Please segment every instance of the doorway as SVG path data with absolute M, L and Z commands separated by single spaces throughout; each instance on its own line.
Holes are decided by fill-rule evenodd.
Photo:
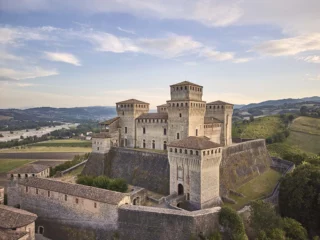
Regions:
M 178 184 L 178 195 L 183 195 L 184 193 L 184 189 L 182 184 Z

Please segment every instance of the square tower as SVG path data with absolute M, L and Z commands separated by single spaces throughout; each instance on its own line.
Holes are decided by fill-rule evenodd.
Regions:
M 136 146 L 136 128 L 135 124 L 136 122 L 136 118 L 145 113 L 149 113 L 149 103 L 148 103 L 134 99 L 130 99 L 128 100 L 116 103 L 116 106 L 118 117 L 120 117 L 120 123 L 119 121 L 120 129 L 119 137 L 120 141 L 120 146 L 126 147 L 130 147 L 132 148 Z
M 202 209 L 220 205 L 221 202 L 219 192 L 219 168 L 222 156 L 222 145 L 210 141 L 205 137 L 199 137 L 191 136 L 182 140 L 173 142 L 168 145 L 168 155 L 170 167 L 170 194 L 176 193 L 180 195 L 185 194 L 188 202 L 196 209 Z
M 218 119 L 222 122 L 221 135 L 220 139 L 220 143 L 224 145 L 225 146 L 231 145 L 232 143 L 232 122 L 233 108 L 233 104 L 228 103 L 221 101 L 217 101 L 211 102 L 207 104 L 205 116 L 209 118 L 209 117 Z
M 170 86 L 171 100 L 167 101 L 168 123 L 168 139 L 169 143 L 174 141 L 183 139 L 189 136 L 204 136 L 204 118 L 206 106 L 206 102 L 202 101 L 203 87 L 199 85 L 189 82 L 185 81 L 180 83 L 176 84 Z

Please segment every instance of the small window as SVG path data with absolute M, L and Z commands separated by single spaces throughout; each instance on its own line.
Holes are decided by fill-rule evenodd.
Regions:
M 99 147 L 97 147 L 97 151 L 99 151 Z
M 172 148 L 170 148 L 170 152 L 172 152 Z
M 179 141 L 180 137 L 179 133 L 177 133 L 177 134 L 177 138 Z
M 187 86 L 185 86 L 185 90 L 187 90 Z
M 48 193 L 48 197 L 50 197 L 50 191 L 46 192 Z
M 177 153 L 177 148 L 175 148 L 175 153 Z
M 127 127 L 125 127 L 125 135 L 127 132 Z
M 207 155 L 206 154 L 204 150 L 203 152 L 203 156 Z
M 164 135 L 167 135 L 167 130 L 168 129 L 164 128 Z
M 185 154 L 189 153 L 188 152 L 186 148 L 185 150 Z
M 36 194 L 38 194 L 38 189 L 36 187 Z
M 221 150 L 219 147 L 219 152 L 220 154 Z
M 144 139 L 143 142 L 143 148 L 146 148 L 146 144 Z
M 97 208 L 97 204 L 98 203 L 94 202 L 94 208 Z
M 28 186 L 26 186 L 26 192 L 28 192 Z
M 197 150 L 196 153 L 197 157 L 199 153 L 198 152 Z
M 155 149 L 155 140 L 153 140 L 152 143 L 152 148 Z
M 215 153 L 213 152 L 215 151 L 211 150 L 211 154 Z
M 28 178 L 28 174 L 25 174 L 25 178 Z
M 21 178 L 21 176 L 22 175 L 18 174 L 18 178 Z
M 39 227 L 39 232 L 38 230 L 39 234 L 43 234 L 44 232 L 44 227 L 40 226 Z
M 179 152 L 182 153 L 182 149 L 180 149 Z
M 167 150 L 167 143 L 168 142 L 164 141 L 163 148 L 165 150 Z
M 198 129 L 196 129 L 196 136 L 198 136 Z
M 193 150 L 190 150 L 190 155 L 193 155 Z
M 67 201 L 67 195 L 65 195 L 65 201 Z
M 78 204 L 79 203 L 79 199 L 77 197 L 75 200 L 76 204 Z
M 143 128 L 143 134 L 147 133 L 146 132 L 146 130 L 144 126 Z
M 180 112 L 179 115 L 180 119 L 182 116 L 182 114 Z

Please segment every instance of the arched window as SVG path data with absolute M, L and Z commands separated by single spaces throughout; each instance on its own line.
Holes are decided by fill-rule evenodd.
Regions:
M 196 129 L 196 136 L 198 136 L 198 129 Z
M 28 178 L 28 174 L 25 174 L 25 178 Z
M 143 134 L 147 133 L 146 132 L 146 128 L 144 126 L 143 128 Z
M 167 129 L 165 127 L 163 133 L 165 135 L 167 135 Z
M 187 90 L 187 86 L 185 86 L 185 90 Z
M 193 150 L 190 150 L 190 155 L 193 155 Z
M 198 151 L 196 151 L 196 155 L 198 156 Z
M 204 150 L 203 152 L 203 156 L 207 155 L 206 154 Z
M 179 133 L 177 133 L 177 134 L 177 138 L 179 141 L 180 137 Z
M 167 143 L 168 142 L 164 141 L 163 148 L 165 150 L 167 150 Z
M 127 127 L 125 127 L 125 134 L 127 134 Z
M 188 149 L 185 149 L 185 153 L 186 155 L 188 151 L 186 150 Z
M 180 119 L 182 116 L 182 114 L 180 112 L 179 115 Z
M 21 176 L 22 175 L 18 174 L 18 178 L 21 178 Z
M 146 148 L 146 144 L 144 139 L 143 142 L 143 148 Z
M 153 140 L 152 143 L 152 148 L 155 149 L 155 140 Z
M 179 153 L 182 153 L 182 149 L 179 149 Z
M 172 106 L 175 107 L 175 103 L 172 103 Z
M 44 227 L 43 226 L 39 226 L 38 230 L 39 234 L 43 234 L 44 232 Z
M 175 148 L 175 153 L 177 153 L 177 148 Z

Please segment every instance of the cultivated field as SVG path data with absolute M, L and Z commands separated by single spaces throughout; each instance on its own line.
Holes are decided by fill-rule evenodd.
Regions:
M 314 118 L 302 116 L 303 117 L 299 117 L 296 119 L 294 121 L 290 127 L 290 130 L 293 131 L 301 132 L 320 136 L 320 119 L 318 118 Z
M 32 162 L 36 160 L 22 159 L 0 159 L 0 173 L 5 173 L 23 165 Z
M 225 204 L 237 210 L 241 209 L 242 207 L 251 201 L 254 200 L 264 197 L 271 193 L 281 177 L 281 173 L 278 172 L 272 169 L 269 169 L 259 176 L 244 184 L 237 189 L 235 190 L 240 193 L 241 193 L 246 197 L 241 197 L 233 195 L 230 194 L 230 197 L 238 203 L 236 204 Z

